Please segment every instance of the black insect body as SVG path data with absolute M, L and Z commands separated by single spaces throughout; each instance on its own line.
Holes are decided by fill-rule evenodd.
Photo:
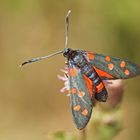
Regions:
M 84 56 L 82 52 L 84 51 L 74 50 L 73 50 L 70 48 L 66 49 L 65 49 L 63 53 L 64 57 L 66 57 L 68 61 L 68 64 L 71 63 L 71 65 L 74 65 L 81 70 L 81 73 L 88 77 L 93 83 L 92 86 L 93 93 L 95 94 L 95 98 L 99 101 L 105 102 L 107 99 L 107 92 L 103 82 L 102 81 L 100 77 L 96 71 L 93 67 L 88 61 L 85 56 Z M 99 85 L 102 85 L 100 88 Z

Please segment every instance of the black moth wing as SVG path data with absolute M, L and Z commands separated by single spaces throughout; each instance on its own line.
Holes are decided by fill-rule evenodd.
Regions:
M 84 51 L 80 50 L 80 53 L 81 51 L 83 55 L 84 53 L 85 58 L 94 66 L 96 70 L 99 69 L 99 71 L 97 71 L 100 76 L 103 72 L 105 76 L 106 74 L 107 76 L 102 77 L 102 75 L 101 77 L 102 79 L 102 80 L 119 79 L 126 79 L 134 77 L 140 74 L 140 67 L 136 64 L 126 59 L 122 59 L 114 57 L 106 56 L 102 54 L 100 54 L 89 52 Z M 90 55 L 88 54 L 93 55 L 93 59 L 91 59 L 87 56 Z M 112 77 L 112 78 L 109 76 L 108 75 L 111 75 Z
M 68 63 L 69 76 L 70 84 L 70 103 L 73 119 L 75 123 L 77 128 L 79 129 L 83 129 L 87 124 L 90 119 L 92 111 L 93 105 L 93 100 L 92 100 L 89 92 L 85 81 L 83 76 L 80 70 L 80 69 L 75 66 L 74 65 L 70 60 Z

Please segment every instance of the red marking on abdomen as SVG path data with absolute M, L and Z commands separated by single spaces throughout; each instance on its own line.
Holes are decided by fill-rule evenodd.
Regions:
M 101 90 L 102 92 L 103 87 L 104 89 L 104 85 L 101 81 L 96 87 L 96 91 L 98 94 Z
M 85 75 L 83 73 L 83 76 L 86 82 L 87 87 L 89 91 L 91 98 L 93 95 L 92 86 L 93 82 Z

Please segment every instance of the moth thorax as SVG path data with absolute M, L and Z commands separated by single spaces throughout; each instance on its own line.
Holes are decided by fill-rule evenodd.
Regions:
M 75 57 L 73 59 L 74 62 L 77 67 L 82 68 L 87 64 L 83 56 L 78 53 L 77 52 L 77 56 L 76 54 Z

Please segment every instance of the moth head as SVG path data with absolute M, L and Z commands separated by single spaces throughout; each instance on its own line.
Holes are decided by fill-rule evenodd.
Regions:
M 68 58 L 72 51 L 72 49 L 70 48 L 65 48 L 63 52 L 63 56 L 67 58 Z

